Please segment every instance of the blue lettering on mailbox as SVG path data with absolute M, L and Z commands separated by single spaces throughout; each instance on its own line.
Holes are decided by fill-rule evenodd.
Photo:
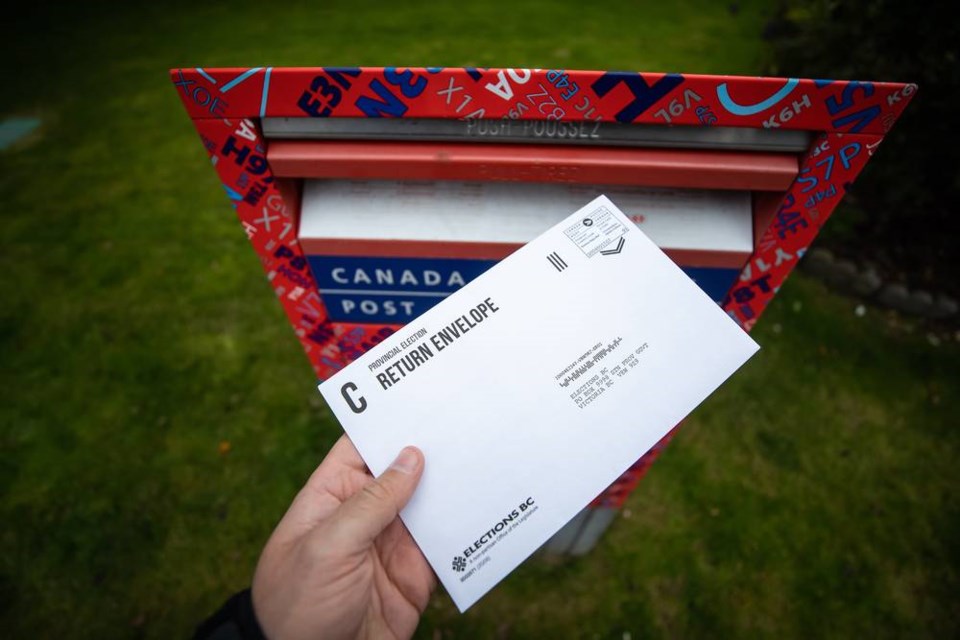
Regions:
M 448 295 L 459 289 L 495 264 L 493 260 L 332 256 L 311 255 L 307 257 L 330 321 L 341 322 L 387 324 L 405 324 L 434 306 Z M 681 267 L 713 300 L 720 302 L 739 275 L 739 269 Z
M 651 85 L 641 74 L 632 72 L 606 72 L 590 85 L 599 98 L 603 98 L 615 88 L 621 84 L 625 85 L 633 96 L 633 100 L 623 107 L 616 115 L 617 122 L 631 123 L 648 109 L 678 86 L 683 83 L 683 75 L 670 73 L 664 75 Z
M 740 273 L 740 269 L 720 268 L 694 267 L 681 266 L 682 270 L 713 300 L 718 303 L 722 300 L 733 285 Z

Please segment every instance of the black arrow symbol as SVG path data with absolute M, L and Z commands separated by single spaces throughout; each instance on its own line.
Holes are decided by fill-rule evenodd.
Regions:
M 605 255 L 613 255 L 618 254 L 621 252 L 625 242 L 624 238 L 621 236 L 618 241 L 617 246 L 613 249 L 609 249 L 600 251 L 600 254 Z

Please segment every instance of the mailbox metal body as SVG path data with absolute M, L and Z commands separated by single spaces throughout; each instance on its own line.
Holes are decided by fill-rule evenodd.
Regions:
M 171 78 L 250 241 L 319 379 L 328 377 L 398 329 L 399 324 L 358 322 L 329 313 L 298 234 L 303 178 L 519 181 L 752 190 L 753 247 L 715 297 L 733 320 L 749 331 L 909 102 L 917 86 L 896 83 L 648 73 L 525 69 L 432 68 L 259 68 L 171 69 Z M 671 432 L 550 543 L 554 551 L 578 554 L 589 550 L 671 436 Z M 416 259 L 416 245 L 410 253 L 392 258 Z

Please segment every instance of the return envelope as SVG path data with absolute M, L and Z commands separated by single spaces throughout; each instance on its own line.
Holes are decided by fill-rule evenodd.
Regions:
M 463 612 L 522 562 L 669 431 L 757 351 L 759 346 L 603 195 L 487 270 L 318 387 L 374 475 L 383 473 L 403 446 L 412 444 L 422 448 L 427 462 L 422 482 L 401 517 L 459 609 Z

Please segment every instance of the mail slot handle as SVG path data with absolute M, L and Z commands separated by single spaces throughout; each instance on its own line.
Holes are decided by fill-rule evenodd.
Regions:
M 481 145 L 465 143 L 274 140 L 269 144 L 267 156 L 275 175 L 282 177 L 311 178 L 557 182 L 762 191 L 786 191 L 798 173 L 798 159 L 793 154 L 636 148 L 622 148 L 528 145 Z

